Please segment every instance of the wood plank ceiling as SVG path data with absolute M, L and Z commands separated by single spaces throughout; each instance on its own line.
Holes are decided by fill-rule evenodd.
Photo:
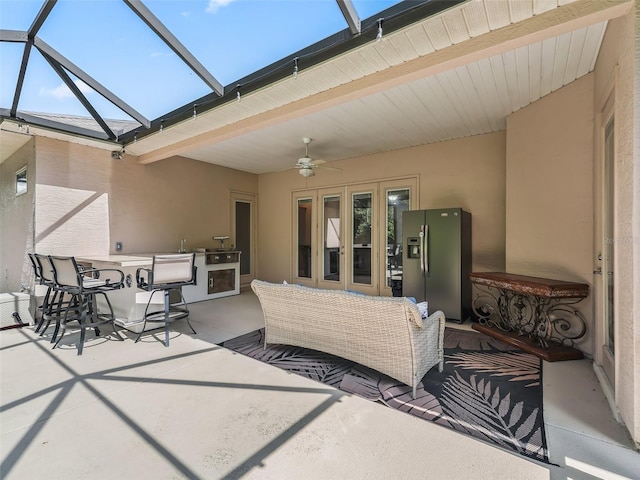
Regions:
M 506 116 L 588 73 L 593 69 L 607 24 L 606 20 L 590 24 L 557 34 L 549 34 L 537 41 L 520 41 L 522 45 L 493 55 L 477 55 L 473 61 L 455 62 L 446 56 L 447 50 L 465 45 L 492 32 L 512 28 L 515 36 L 523 35 L 514 29 L 538 16 L 543 27 L 548 27 L 543 18 L 574 4 L 594 9 L 592 1 L 474 0 L 385 37 L 382 42 L 374 42 L 255 93 L 211 111 L 194 120 L 182 123 L 128 147 L 126 152 L 139 155 L 143 164 L 176 155 L 258 174 L 284 170 L 292 166 L 304 151 L 301 137 L 314 138 L 311 148 L 312 157 L 330 161 L 503 130 Z M 446 60 L 435 62 L 434 74 L 418 72 L 387 88 L 368 84 L 367 79 L 440 54 Z M 366 87 L 346 94 L 330 96 L 358 82 Z M 447 62 L 459 65 L 447 69 Z M 484 51 L 492 51 L 488 42 Z
M 581 77 L 593 70 L 608 20 L 625 13 L 624 3 L 605 0 L 472 0 L 462 5 L 385 36 L 381 42 L 371 42 L 337 57 L 255 92 L 240 97 L 241 101 L 228 103 L 127 145 L 125 150 L 144 163 L 180 156 L 258 174 L 280 171 L 291 167 L 304 152 L 303 136 L 314 138 L 310 151 L 313 157 L 330 161 L 503 130 L 506 116 Z M 43 131 L 42 135 L 55 136 L 59 134 Z
M 312 155 L 329 161 L 503 130 L 506 116 L 591 71 L 598 50 L 585 47 L 587 37 L 592 42 L 602 37 L 605 25 L 600 24 L 488 58 L 353 101 L 211 145 L 187 149 L 181 156 L 257 173 L 286 169 L 303 153 L 302 136 L 310 136 L 315 139 L 311 147 Z M 550 68 L 557 63 L 559 68 Z

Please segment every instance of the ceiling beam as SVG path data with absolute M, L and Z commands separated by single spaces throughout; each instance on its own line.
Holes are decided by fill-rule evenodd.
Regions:
M 8 30 L 4 29 L 0 29 L 0 41 L 5 42 L 13 42 L 26 43 L 28 40 L 28 34 L 26 31 Z
M 57 2 L 57 0 L 46 0 L 37 15 L 28 31 L 28 35 L 31 39 L 35 38 L 35 37 Z
M 355 8 L 351 0 L 336 0 L 337 3 L 347 23 L 352 34 L 355 35 L 361 33 L 361 21 Z
M 183 154 L 191 149 L 224 141 L 328 108 L 359 99 L 382 91 L 486 58 L 585 27 L 625 15 L 633 5 L 633 1 L 621 2 L 614 0 L 580 0 L 533 17 L 525 22 L 513 24 L 401 64 L 278 107 L 178 142 L 138 155 L 138 163 L 146 164 Z M 141 148 L 141 140 L 138 139 L 137 148 Z
M 116 136 L 114 133 L 99 114 L 74 82 L 60 65 L 47 55 L 43 56 L 54 70 L 94 119 L 100 126 L 110 139 L 115 140 Z
M 106 133 L 77 126 L 51 120 L 35 116 L 20 112 L 20 117 L 9 117 L 11 122 L 23 122 L 33 127 L 49 130 L 60 136 L 69 135 L 75 135 L 92 140 L 103 141 L 108 141 Z M 7 118 L 5 109 L 0 109 L 0 118 Z M 110 142 L 108 148 L 112 148 L 114 144 Z
M 10 110 L 10 115 L 15 117 L 19 101 L 27 67 L 32 45 L 33 43 L 29 42 L 25 44 L 21 63 L 18 77 L 16 83 L 16 87 L 14 92 L 14 96 L 11 109 Z
M 45 56 L 50 58 L 70 72 L 96 91 L 106 99 L 143 125 L 148 129 L 150 126 L 150 121 L 86 73 L 62 55 L 39 38 L 37 36 L 34 41 L 34 46 Z
M 224 95 L 224 88 L 213 76 L 169 30 L 164 25 L 157 17 L 138 0 L 123 0 L 142 20 L 151 29 L 206 83 L 210 88 L 220 96 Z
M 32 24 L 27 32 L 15 32 L 6 34 L 9 38 L 5 39 L 5 33 L 1 36 L 0 40 L 16 42 L 19 41 L 25 41 L 26 43 L 23 53 L 19 74 L 17 79 L 12 106 L 10 110 L 10 115 L 15 117 L 20 98 L 32 45 L 34 39 L 58 0 L 46 0 L 37 15 Z M 23 34 L 27 39 L 22 40 Z

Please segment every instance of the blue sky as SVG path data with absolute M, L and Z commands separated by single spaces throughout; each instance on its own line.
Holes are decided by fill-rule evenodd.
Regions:
M 210 93 L 210 89 L 120 0 L 59 0 L 38 35 L 43 40 L 149 119 L 154 119 L 203 95 Z M 144 4 L 177 37 L 220 83 L 227 85 L 273 62 L 347 27 L 335 0 L 144 0 Z M 26 111 L 83 115 L 88 114 L 36 49 L 32 49 L 19 108 Z M 6 108 L 11 106 L 24 45 L 0 42 L 0 106 Z M 43 4 L 43 0 L 0 0 L 0 29 L 27 30 Z M 103 117 L 127 119 L 125 114 L 84 85 L 79 85 Z M 361 20 L 365 19 L 394 4 L 398 0 L 353 0 Z

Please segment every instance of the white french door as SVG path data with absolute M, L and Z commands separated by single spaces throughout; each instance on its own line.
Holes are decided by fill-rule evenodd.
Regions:
M 293 255 L 292 268 L 292 278 L 295 283 L 311 286 L 317 286 L 317 280 L 316 264 L 317 252 L 317 191 L 306 191 L 304 192 L 295 192 L 292 199 L 293 203 L 292 234 Z
M 380 182 L 380 217 L 379 242 L 382 247 L 379 256 L 381 268 L 379 274 L 380 295 L 392 295 L 395 287 L 399 294 L 401 290 L 403 267 L 403 253 L 404 249 L 402 221 L 403 211 L 418 209 L 417 177 L 411 177 L 404 179 Z
M 615 226 L 616 222 L 615 207 L 615 121 L 613 113 L 613 94 L 601 114 L 600 136 L 599 186 L 596 206 L 596 268 L 594 272 L 595 301 L 596 305 L 596 362 L 603 370 L 612 392 L 615 391 L 616 375 L 616 341 L 616 331 L 614 306 L 615 292 Z
M 379 236 L 375 233 L 379 231 L 378 196 L 378 183 L 371 183 L 347 187 L 348 208 L 347 213 L 347 278 L 346 288 L 352 290 L 373 295 L 379 294 L 379 251 L 380 247 Z
M 332 187 L 293 193 L 292 244 L 292 280 L 297 283 L 331 289 L 347 289 L 374 295 L 392 295 L 392 287 L 402 280 L 402 211 L 417 208 L 417 178 L 411 178 L 345 186 Z
M 317 233 L 319 237 L 317 241 L 319 246 L 317 268 L 317 286 L 321 288 L 334 289 L 345 289 L 345 241 L 344 232 L 345 228 L 344 221 L 345 212 L 344 201 L 344 187 L 337 187 L 318 190 L 319 223 Z

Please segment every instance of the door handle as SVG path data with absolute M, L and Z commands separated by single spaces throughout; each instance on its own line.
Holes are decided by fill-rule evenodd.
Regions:
M 424 225 L 421 234 L 420 257 L 421 269 L 422 275 L 425 276 L 429 271 L 428 245 L 429 225 Z
M 419 259 L 421 274 L 424 278 L 425 274 L 424 261 L 424 230 L 425 226 L 423 225 L 421 228 L 420 235 L 419 233 L 420 242 L 418 247 L 419 249 L 419 255 L 420 253 Z
M 425 225 L 425 234 L 423 240 L 423 247 L 422 251 L 424 251 L 424 269 L 427 274 L 429 271 L 429 256 L 428 245 L 429 229 L 429 225 Z
M 602 275 L 603 273 L 602 269 L 600 267 L 593 271 L 593 274 L 598 275 Z M 608 271 L 605 273 L 609 276 L 613 276 L 613 272 L 612 271 Z

